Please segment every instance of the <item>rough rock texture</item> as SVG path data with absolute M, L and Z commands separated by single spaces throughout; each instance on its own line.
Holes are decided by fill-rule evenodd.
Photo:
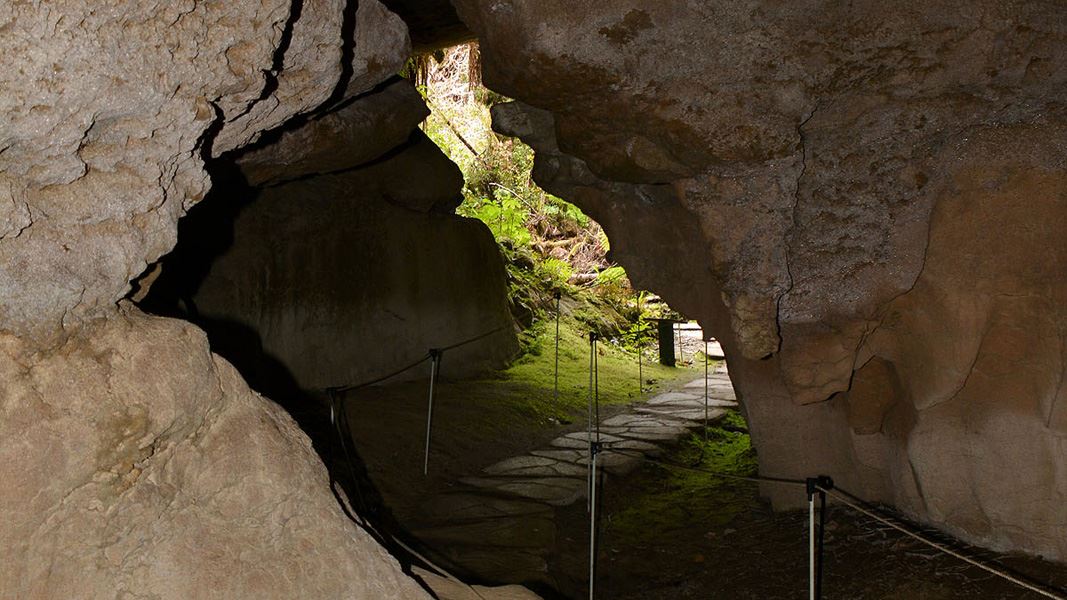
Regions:
M 419 598 L 425 594 L 365 532 L 344 517 L 329 490 L 327 473 L 306 437 L 280 408 L 249 390 L 233 367 L 209 351 L 205 334 L 186 322 L 146 316 L 133 309 L 89 325 L 53 351 L 38 352 L 8 333 L 0 337 L 0 371 L 5 385 L 0 392 L 0 475 L 6 483 L 0 490 L 0 540 L 5 550 L 0 566 L 0 596 L 10 598 Z
M 501 257 L 487 229 L 479 222 L 452 214 L 461 197 L 462 173 L 417 127 L 428 111 L 410 81 L 396 78 L 337 109 L 288 126 L 235 157 L 241 173 L 233 173 L 181 222 L 179 245 L 161 262 L 161 271 L 140 305 L 155 313 L 188 317 L 207 331 L 214 349 L 238 367 L 254 388 L 281 401 L 296 400 L 310 392 L 369 381 L 413 362 L 432 348 L 440 348 L 475 338 L 482 338 L 447 353 L 445 375 L 463 376 L 500 366 L 518 350 L 506 298 L 507 287 Z M 402 373 L 403 378 L 426 377 L 427 368 Z
M 310 175 L 333 173 L 365 164 L 406 142 L 417 125 L 430 113 L 418 93 L 409 81 L 397 77 L 389 80 L 379 89 L 354 99 L 344 106 L 326 113 L 298 127 L 287 127 L 238 155 L 237 161 L 249 184 L 255 186 L 268 186 Z M 449 188 L 446 194 L 457 190 Z
M 237 365 L 256 389 L 269 393 L 288 388 L 315 390 L 361 383 L 389 373 L 424 356 L 429 348 L 442 348 L 492 332 L 488 336 L 445 353 L 443 374 L 458 377 L 503 365 L 518 349 L 506 296 L 507 289 L 503 261 L 488 229 L 480 222 L 451 214 L 460 197 L 461 172 L 418 130 L 404 147 L 368 165 L 333 174 L 312 176 L 257 191 L 246 188 L 223 191 L 192 211 L 181 230 L 181 241 L 152 289 L 148 302 L 184 299 L 196 308 L 193 320 L 208 332 L 214 349 Z M 403 374 L 404 378 L 427 377 L 428 366 Z M 235 216 L 229 207 L 244 203 Z
M 274 404 L 250 392 L 235 371 L 209 353 L 204 336 L 190 326 L 117 308 L 132 278 L 174 245 L 177 219 L 209 190 L 203 161 L 238 148 L 295 115 L 340 106 L 394 74 L 410 51 L 405 25 L 378 2 L 258 0 L 248 2 L 51 0 L 0 4 L 0 190 L 0 472 L 5 479 L 0 494 L 0 596 L 7 598 L 261 598 L 416 598 L 426 596 L 375 543 L 346 520 L 306 439 Z
M 602 223 L 637 284 L 655 289 L 723 341 L 766 473 L 786 476 L 832 475 L 841 485 L 874 500 L 886 501 L 975 541 L 1067 559 L 1067 408 L 1067 313 L 1064 308 L 1067 123 L 1067 11 L 1059 2 L 928 2 L 890 7 L 875 2 L 713 3 L 637 0 L 614 2 L 454 0 L 461 16 L 481 38 L 485 84 L 526 104 L 497 109 L 498 128 L 522 136 L 538 150 L 535 177 L 545 188 L 576 202 Z M 782 506 L 803 500 L 787 491 L 767 489 Z

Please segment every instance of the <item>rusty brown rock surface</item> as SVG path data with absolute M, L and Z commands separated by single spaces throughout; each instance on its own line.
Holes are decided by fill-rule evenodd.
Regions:
M 497 109 L 498 129 L 525 138 L 538 152 L 535 177 L 544 187 L 578 204 L 606 226 L 618 258 L 639 285 L 660 291 L 675 307 L 698 319 L 723 342 L 766 474 L 800 477 L 824 473 L 868 499 L 888 502 L 974 541 L 1067 559 L 1067 438 L 1062 427 L 1067 375 L 1064 242 L 1067 99 L 1067 11 L 1060 2 L 923 2 L 890 8 L 873 2 L 725 3 L 631 0 L 616 2 L 455 0 L 460 15 L 480 37 L 486 85 L 526 104 Z M 797 505 L 803 498 L 767 489 L 780 505 Z

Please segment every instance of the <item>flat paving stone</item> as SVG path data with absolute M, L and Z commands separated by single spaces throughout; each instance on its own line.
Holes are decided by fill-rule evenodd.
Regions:
M 643 462 L 641 459 L 642 454 L 624 454 L 608 451 L 604 451 L 599 454 L 597 458 L 598 469 L 602 468 L 612 475 L 624 475 L 628 473 L 638 466 Z M 589 460 L 587 456 L 582 459 L 583 468 L 588 469 Z
M 635 423 L 643 421 L 645 418 L 640 415 L 632 413 L 625 413 L 607 419 L 602 422 L 602 426 L 628 426 Z
M 672 441 L 683 435 L 687 432 L 687 428 L 649 428 L 648 430 L 633 433 L 630 437 L 634 440 L 647 441 Z
M 683 400 L 682 399 L 656 403 L 649 402 L 641 408 L 655 408 L 659 409 L 670 408 L 703 408 L 705 404 L 703 397 L 696 399 Z M 727 399 L 709 398 L 706 404 L 710 407 L 735 407 L 738 405 L 735 401 Z
M 552 509 L 544 503 L 489 495 L 478 492 L 474 493 L 447 493 L 434 496 L 421 504 L 424 515 L 431 515 L 438 520 L 452 523 L 501 518 L 513 518 L 518 516 L 544 514 L 550 513 Z
M 588 453 L 579 450 L 561 449 L 552 449 L 550 450 L 535 450 L 530 453 L 534 455 L 551 458 L 564 462 L 575 463 Z
M 650 456 L 655 456 L 662 453 L 662 448 L 650 441 L 627 439 L 603 444 L 608 448 L 615 448 L 634 451 L 638 451 Z
M 651 405 L 694 400 L 698 399 L 703 400 L 703 395 L 698 395 L 691 393 L 673 391 L 660 394 L 648 400 L 647 404 Z
M 556 505 L 564 505 L 572 503 L 586 494 L 586 480 L 570 477 L 507 478 L 491 478 L 471 477 L 460 479 L 462 483 L 476 487 L 491 489 L 541 501 Z
M 484 473 L 494 476 L 535 477 L 571 476 L 581 473 L 581 469 L 568 462 L 533 456 L 517 457 L 517 458 L 532 459 L 537 458 L 546 462 L 542 464 L 523 466 L 514 466 L 518 463 L 526 463 L 530 461 L 516 461 L 509 459 L 483 469 Z M 511 465 L 503 464 L 513 461 Z
M 586 431 L 580 432 L 572 432 L 551 441 L 550 445 L 561 448 L 576 449 L 587 449 L 589 444 L 589 438 Z M 615 441 L 619 441 L 623 438 L 602 431 L 600 437 L 601 443 L 609 443 Z
M 709 389 L 733 389 L 732 384 L 728 377 L 720 377 L 712 375 L 707 379 Z M 687 390 L 691 389 L 702 392 L 705 380 L 703 378 L 699 378 L 688 383 L 683 387 Z
M 684 408 L 680 409 L 660 408 L 637 408 L 638 411 L 651 414 L 660 414 L 679 419 L 693 426 L 698 426 L 702 424 L 705 417 L 705 412 L 703 407 L 697 408 Z M 707 414 L 709 421 L 717 420 L 725 414 L 725 410 L 717 407 L 710 407 Z
M 614 426 L 627 428 L 642 427 L 673 427 L 678 425 L 677 420 L 673 420 L 660 414 L 654 414 L 635 412 L 615 416 L 604 421 L 602 425 L 602 431 L 604 426 Z

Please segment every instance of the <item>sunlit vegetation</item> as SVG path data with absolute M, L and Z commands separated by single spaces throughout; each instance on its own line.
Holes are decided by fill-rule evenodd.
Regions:
M 654 295 L 634 291 L 624 269 L 609 259 L 610 244 L 602 228 L 577 207 L 540 189 L 531 177 L 535 152 L 518 140 L 495 134 L 491 128 L 490 106 L 509 100 L 481 86 L 478 44 L 467 44 L 412 59 L 404 73 L 415 81 L 431 112 L 422 129 L 464 171 L 464 199 L 456 213 L 483 221 L 499 245 L 507 265 L 512 312 L 525 330 L 522 336 L 525 353 L 537 352 L 544 329 L 538 325 L 554 315 L 556 291 L 563 295 L 564 329 L 575 333 L 596 330 L 606 342 L 632 353 L 650 345 L 650 327 L 642 317 L 664 316 L 670 309 Z

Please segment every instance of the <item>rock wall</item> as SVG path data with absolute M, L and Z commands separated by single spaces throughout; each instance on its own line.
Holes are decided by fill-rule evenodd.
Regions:
M 505 365 L 518 349 L 508 305 L 506 275 L 501 255 L 488 229 L 480 221 L 459 217 L 452 212 L 461 198 L 462 174 L 418 129 L 401 146 L 361 166 L 336 169 L 327 160 L 356 159 L 358 154 L 340 146 L 321 160 L 295 159 L 271 169 L 258 162 L 251 174 L 262 172 L 290 181 L 258 190 L 241 186 L 218 190 L 183 221 L 178 247 L 166 260 L 143 305 L 161 313 L 186 304 L 192 320 L 206 330 L 215 351 L 233 361 L 254 388 L 280 400 L 300 390 L 310 391 L 361 383 L 383 376 L 426 355 L 427 350 L 481 338 L 446 353 L 442 373 L 449 377 L 464 376 Z M 366 139 L 387 139 L 391 136 L 371 134 L 382 120 L 364 121 Z M 333 174 L 309 174 L 293 179 L 303 165 L 322 167 Z M 425 110 L 411 84 L 403 81 L 404 97 Z M 399 375 L 401 379 L 428 377 L 428 366 Z M 315 135 L 316 148 L 332 149 L 327 135 Z M 402 105 L 391 101 L 382 105 L 396 115 Z M 282 143 L 265 148 L 280 156 Z
M 0 470 L 6 484 L 0 488 L 0 596 L 7 598 L 133 597 L 416 598 L 427 596 L 370 537 L 345 518 L 329 487 L 325 470 L 291 420 L 269 401 L 249 391 L 233 369 L 209 351 L 203 334 L 186 324 L 142 314 L 119 303 L 135 277 L 174 245 L 178 218 L 204 197 L 210 185 L 204 162 L 248 144 L 297 115 L 307 120 L 339 107 L 396 73 L 410 52 L 405 25 L 375 0 L 205 2 L 51 0 L 0 4 L 0 114 L 0 363 Z
M 841 486 L 872 500 L 884 501 L 973 541 L 1067 560 L 1067 375 L 1067 263 L 1062 239 L 1067 211 L 1067 54 L 1067 10 L 1058 2 L 928 2 L 891 7 L 874 2 L 696 3 L 677 0 L 572 1 L 454 0 L 459 14 L 480 37 L 486 85 L 523 102 L 496 110 L 497 129 L 524 138 L 538 151 L 534 177 L 543 187 L 576 203 L 604 225 L 617 256 L 638 285 L 656 290 L 722 340 L 736 386 L 748 412 L 764 473 L 785 476 L 832 475 Z M 798 505 L 803 496 L 769 488 L 765 491 L 781 506 Z
M 111 316 L 88 324 L 57 348 L 43 352 L 10 334 L 0 336 L 0 373 L 4 382 L 0 428 L 0 474 L 6 482 L 0 495 L 0 518 L 4 560 L 0 562 L 0 595 L 6 598 L 408 598 L 428 597 L 368 535 L 345 518 L 330 493 L 327 472 L 305 436 L 281 408 L 248 389 L 235 369 L 209 350 L 205 333 L 182 321 L 146 316 L 127 305 Z

